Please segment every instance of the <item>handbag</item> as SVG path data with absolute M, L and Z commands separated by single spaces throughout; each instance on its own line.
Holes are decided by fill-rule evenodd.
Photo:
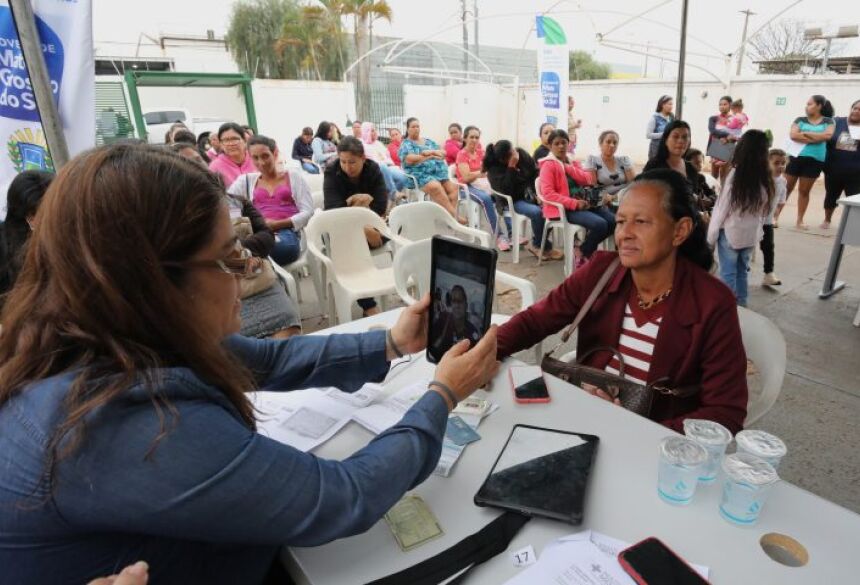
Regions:
M 269 260 L 266 258 L 261 258 L 261 268 L 258 272 L 250 274 L 240 280 L 240 298 L 243 299 L 253 296 L 269 289 L 275 284 L 277 278 Z M 235 234 L 240 241 L 252 235 L 253 231 L 250 221 L 247 217 L 242 216 L 233 219 L 233 226 Z
M 541 365 L 542 371 L 574 385 L 590 384 L 605 390 L 613 399 L 618 398 L 624 408 L 646 417 L 650 414 L 655 394 L 659 394 L 683 398 L 695 395 L 701 390 L 698 385 L 675 388 L 671 387 L 669 378 L 662 378 L 644 385 L 624 378 L 625 363 L 623 356 L 615 347 L 600 347 L 592 349 L 570 363 L 551 357 L 571 336 L 593 305 L 597 298 L 604 289 L 620 264 L 620 259 L 616 257 L 598 281 L 572 323 L 561 335 L 561 342 L 544 355 Z M 598 352 L 611 352 L 619 362 L 619 374 L 614 374 L 583 364 L 588 358 Z

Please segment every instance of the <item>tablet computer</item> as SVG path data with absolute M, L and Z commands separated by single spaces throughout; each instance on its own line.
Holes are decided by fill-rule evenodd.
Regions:
M 437 364 L 446 352 L 457 342 L 467 338 L 473 346 L 485 334 L 490 325 L 494 292 L 497 251 L 446 237 L 433 236 L 431 246 L 431 278 L 430 287 L 432 298 L 429 317 L 429 326 L 427 346 L 427 360 Z
M 525 425 L 515 425 L 492 469 L 474 498 L 475 505 L 491 506 L 531 516 L 549 518 L 577 525 L 582 524 L 586 490 L 599 441 L 597 436 Z

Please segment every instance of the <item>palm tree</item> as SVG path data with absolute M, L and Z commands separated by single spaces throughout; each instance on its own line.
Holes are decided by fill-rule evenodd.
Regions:
M 390 5 L 384 0 L 339 0 L 340 14 L 353 17 L 355 50 L 356 58 L 360 58 L 369 51 L 369 27 L 371 20 L 384 19 L 390 22 L 392 17 L 392 11 Z M 364 59 L 357 66 L 356 84 L 357 104 L 357 112 L 359 119 L 367 120 L 371 115 L 370 64 L 370 59 Z
M 299 10 L 295 0 L 253 0 L 239 3 L 234 6 L 227 35 L 227 42 L 230 50 L 241 69 L 250 75 L 261 78 L 287 78 L 295 69 L 295 55 L 273 50 L 276 42 L 281 36 L 284 22 L 296 20 Z

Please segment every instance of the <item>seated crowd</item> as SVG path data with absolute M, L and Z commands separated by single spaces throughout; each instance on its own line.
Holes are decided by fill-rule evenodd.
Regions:
M 346 137 L 328 120 L 302 130 L 286 159 L 273 139 L 231 122 L 198 137 L 179 125 L 168 132 L 166 148 L 128 143 L 97 148 L 77 156 L 56 175 L 26 171 L 11 183 L 2 237 L 0 377 L 0 467 L 15 472 L 0 474 L 0 565 L 10 568 L 12 582 L 47 582 L 56 574 L 81 584 L 145 559 L 154 583 L 286 582 L 277 556 L 280 545 L 313 546 L 368 530 L 408 490 L 428 478 L 440 456 L 449 411 L 495 375 L 500 361 L 556 333 L 572 321 L 604 273 L 611 272 L 609 283 L 580 324 L 576 349 L 588 365 L 618 374 L 627 358 L 626 378 L 639 383 L 698 388 L 691 396 L 657 395 L 648 417 L 677 431 L 686 417 L 718 421 L 734 433 L 743 428 L 748 397 L 745 356 L 736 306 L 746 304 L 746 267 L 763 217 L 773 213 L 779 183 L 771 176 L 774 159 L 762 132 L 751 130 L 742 135 L 719 197 L 702 171 L 702 152 L 692 151 L 689 125 L 667 120 L 642 174 L 619 150 L 620 134 L 607 129 L 583 164 L 573 159 L 568 131 L 543 123 L 533 155 L 505 139 L 483 145 L 479 128 L 451 123 L 444 147 L 425 135 L 414 116 L 401 129 L 388 128 L 386 146 L 371 122 L 355 122 Z M 393 329 L 348 335 L 302 336 L 298 309 L 272 264 L 288 265 L 301 257 L 303 230 L 316 211 L 309 179 L 321 174 L 322 208 L 367 207 L 383 218 L 415 188 L 465 225 L 460 200 L 474 204 L 501 251 L 522 245 L 537 258 L 554 261 L 573 253 L 575 271 L 545 297 L 475 343 L 459 342 L 441 359 L 426 393 L 397 424 L 343 462 L 325 460 L 256 434 L 255 409 L 246 392 L 334 386 L 350 392 L 385 377 L 393 358 L 425 349 L 430 294 L 403 311 Z M 580 225 L 586 233 L 572 251 L 542 237 L 547 220 Z M 532 237 L 511 242 L 511 214 L 527 218 Z M 386 245 L 383 234 L 364 227 L 370 249 Z M 373 298 L 358 300 L 365 316 L 380 312 Z M 605 388 L 588 388 L 595 397 L 617 402 Z M 717 250 L 722 281 L 711 275 Z

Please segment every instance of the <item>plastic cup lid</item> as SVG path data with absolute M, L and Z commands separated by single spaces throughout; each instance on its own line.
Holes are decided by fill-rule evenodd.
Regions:
M 774 483 L 779 480 L 779 476 L 773 466 L 762 459 L 748 453 L 735 453 L 725 457 L 722 464 L 723 469 L 729 478 L 737 482 L 757 486 L 766 486 Z
M 713 421 L 701 419 L 685 419 L 683 423 L 685 434 L 687 437 L 706 445 L 713 445 L 717 446 L 726 445 L 732 440 L 732 434 L 728 429 L 719 423 Z
M 776 436 L 764 431 L 756 430 L 745 430 L 738 433 L 735 438 L 739 447 L 748 452 L 763 458 L 773 458 L 786 456 L 787 448 L 784 442 Z
M 675 436 L 664 438 L 660 444 L 660 453 L 666 460 L 673 464 L 688 466 L 695 466 L 703 464 L 708 458 L 708 453 L 702 445 L 686 437 Z

